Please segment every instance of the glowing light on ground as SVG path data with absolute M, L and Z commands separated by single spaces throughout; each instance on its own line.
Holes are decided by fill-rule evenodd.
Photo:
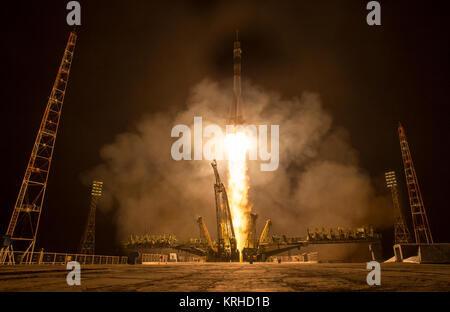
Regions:
M 249 184 L 247 172 L 247 168 L 246 155 L 250 145 L 249 141 L 244 132 L 236 132 L 227 135 L 225 141 L 226 150 L 228 155 L 228 198 L 231 211 L 237 246 L 237 248 L 240 252 L 242 261 L 242 249 L 244 248 L 247 237 L 248 218 L 251 208 L 248 203 L 248 196 Z

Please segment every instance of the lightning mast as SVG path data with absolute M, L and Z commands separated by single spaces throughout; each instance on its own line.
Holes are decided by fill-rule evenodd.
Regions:
M 394 226 L 395 244 L 404 243 L 408 243 L 410 240 L 410 235 L 404 220 L 400 207 L 398 191 L 395 171 L 390 171 L 385 173 L 386 185 L 391 191 L 392 198 L 394 207 L 394 214 L 395 220 Z
M 71 32 L 65 48 L 63 57 L 49 98 L 44 113 L 41 123 L 31 154 L 7 230 L 5 236 L 17 247 L 23 247 L 25 251 L 21 262 L 31 262 L 31 256 L 34 250 L 47 184 L 61 113 L 66 90 L 73 57 L 77 36 L 74 32 Z M 1 249 L 0 255 L 0 263 L 4 263 L 8 255 L 13 262 L 15 261 L 11 259 L 13 246 L 11 244 Z
M 405 174 L 412 217 L 413 224 L 416 243 L 418 244 L 422 243 L 429 244 L 433 242 L 428 220 L 419 186 L 418 180 L 412 159 L 404 128 L 399 122 L 398 131 Z
M 103 182 L 97 181 L 93 181 L 92 186 L 91 195 L 90 210 L 86 227 L 80 246 L 80 254 L 95 254 L 95 224 L 96 208 L 99 200 L 102 195 Z

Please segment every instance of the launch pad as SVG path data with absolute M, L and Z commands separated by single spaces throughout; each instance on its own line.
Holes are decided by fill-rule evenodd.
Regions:
M 240 252 L 237 248 L 235 233 L 226 189 L 221 180 L 217 167 L 217 162 L 213 161 L 211 165 L 214 171 L 215 181 L 214 185 L 217 231 L 217 240 L 212 239 L 205 222 L 201 216 L 196 219 L 199 227 L 200 239 L 191 239 L 185 242 L 180 242 L 171 235 L 164 235 L 153 237 L 147 236 L 134 238 L 135 243 L 131 242 L 125 248 L 136 251 L 141 255 L 145 249 L 160 248 L 172 249 L 193 254 L 209 262 L 265 262 L 271 257 L 295 249 L 300 249 L 309 245 L 340 244 L 369 244 L 368 255 L 370 249 L 372 260 L 381 260 L 381 235 L 375 232 L 372 227 L 363 227 L 345 230 L 339 227 L 335 230 L 331 229 L 326 229 L 310 231 L 308 228 L 306 235 L 301 237 L 288 237 L 284 235 L 273 235 L 271 219 L 267 219 L 261 234 L 257 237 L 256 228 L 257 214 L 250 213 L 247 228 L 247 235 L 244 248 Z
M 256 223 L 258 215 L 254 213 L 249 214 L 245 244 L 241 251 L 237 248 L 235 232 L 226 189 L 219 174 L 216 160 L 211 163 L 215 179 L 214 187 L 217 234 L 217 240 L 212 239 L 203 217 L 199 216 L 196 221 L 199 227 L 200 238 L 192 238 L 183 242 L 179 241 L 171 235 L 148 236 L 150 235 L 137 236 L 124 246 L 133 254 L 131 263 L 142 262 L 142 254 L 154 257 L 163 248 L 166 254 L 168 250 L 185 252 L 199 257 L 207 262 L 264 262 L 273 256 L 311 245 L 338 244 L 370 244 L 367 253 L 369 258 L 376 260 L 381 260 L 381 235 L 375 232 L 372 227 L 363 227 L 345 230 L 339 227 L 336 229 L 307 231 L 306 236 L 288 237 L 284 235 L 276 235 L 272 233 L 272 219 L 267 219 L 259 237 L 256 231 Z M 167 255 L 161 255 L 164 259 Z M 371 250 L 371 256 L 368 255 Z
M 381 292 L 400 291 L 432 291 L 441 292 L 450 291 L 450 265 L 421 264 L 418 271 L 418 264 L 398 263 L 381 264 L 382 280 L 381 285 L 376 287 L 367 285 L 366 280 L 367 271 L 364 263 L 303 264 L 299 263 L 216 263 L 193 264 L 177 263 L 134 266 L 126 265 L 90 265 L 81 267 L 82 282 L 80 286 L 68 286 L 66 282 L 67 270 L 62 266 L 0 266 L 0 292 L 38 291 L 59 292 L 79 292 L 83 291 L 94 292 L 117 292 L 128 291 L 151 292 L 228 292 L 253 291 L 257 292 L 344 291 L 377 291 Z

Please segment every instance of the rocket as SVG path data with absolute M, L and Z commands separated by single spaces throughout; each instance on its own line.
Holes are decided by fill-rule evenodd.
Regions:
M 239 32 L 240 31 L 236 30 L 236 38 L 234 42 L 233 57 L 234 68 L 233 91 L 233 101 L 230 110 L 229 122 L 233 125 L 241 125 L 244 121 L 242 115 L 241 106 L 242 102 L 241 95 L 242 90 L 241 87 L 241 64 L 242 52 L 241 45 L 239 39 Z

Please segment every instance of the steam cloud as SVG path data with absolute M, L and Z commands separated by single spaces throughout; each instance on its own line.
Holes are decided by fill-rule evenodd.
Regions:
M 259 214 L 258 227 L 259 234 L 265 218 L 272 218 L 274 232 L 292 235 L 304 235 L 307 227 L 352 227 L 371 224 L 375 226 L 390 224 L 390 204 L 387 197 L 377 195 L 369 176 L 359 168 L 357 152 L 349 145 L 349 135 L 345 129 L 333 127 L 331 115 L 323 109 L 319 95 L 305 92 L 301 97 L 287 100 L 275 93 L 265 91 L 256 86 L 246 85 L 243 112 L 247 122 L 251 124 L 280 124 L 280 162 L 278 170 L 271 172 L 261 172 L 259 161 L 249 161 L 250 188 L 249 197 L 254 212 Z M 175 112 L 166 112 L 144 117 L 137 125 L 135 131 L 118 135 L 114 142 L 103 147 L 100 152 L 103 163 L 84 176 L 83 180 L 87 183 L 94 179 L 104 180 L 105 193 L 99 209 L 110 209 L 114 206 L 118 207 L 116 218 L 119 240 L 124 241 L 129 234 L 158 233 L 172 233 L 182 238 L 200 236 L 194 219 L 200 215 L 204 217 L 211 235 L 216 233 L 214 197 L 214 176 L 209 161 L 174 161 L 170 155 L 171 145 L 177 139 L 170 137 L 172 127 L 178 124 L 192 125 L 194 116 L 203 116 L 203 128 L 211 123 L 224 126 L 232 96 L 231 85 L 205 80 L 194 87 L 184 110 Z M 226 186 L 226 161 L 220 161 L 218 165 L 222 179 Z

